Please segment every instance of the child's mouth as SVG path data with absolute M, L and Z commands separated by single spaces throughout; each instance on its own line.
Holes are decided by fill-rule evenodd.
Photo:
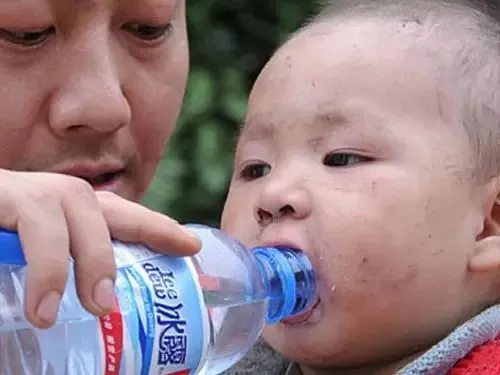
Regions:
M 281 323 L 288 325 L 296 325 L 304 323 L 308 321 L 313 315 L 313 314 L 320 303 L 320 298 L 318 297 L 315 303 L 307 310 L 299 314 L 289 318 L 282 320 Z

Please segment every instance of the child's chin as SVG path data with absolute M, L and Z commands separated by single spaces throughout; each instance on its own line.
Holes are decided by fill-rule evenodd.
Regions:
M 287 358 L 294 361 L 314 366 L 321 366 L 327 358 L 329 361 L 332 355 L 339 351 L 331 348 L 339 348 L 339 332 L 331 326 L 330 318 L 327 314 L 326 307 L 322 302 L 318 302 L 315 306 L 309 313 L 272 325 L 265 327 L 263 335 L 264 340 L 275 350 Z
M 267 344 L 272 348 L 290 361 L 313 367 L 321 367 L 325 366 L 325 359 L 330 360 L 330 356 L 336 352 L 335 347 L 335 337 L 331 337 L 332 333 L 327 331 L 319 324 L 314 324 L 310 321 L 298 324 L 291 324 L 281 323 L 277 325 L 266 327 L 263 337 Z

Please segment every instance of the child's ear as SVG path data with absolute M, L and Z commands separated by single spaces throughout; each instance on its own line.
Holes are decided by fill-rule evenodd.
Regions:
M 496 177 L 488 182 L 483 197 L 483 224 L 481 229 L 476 238 L 476 248 L 472 256 L 469 260 L 469 270 L 479 272 L 490 271 L 496 269 L 500 269 L 500 178 Z

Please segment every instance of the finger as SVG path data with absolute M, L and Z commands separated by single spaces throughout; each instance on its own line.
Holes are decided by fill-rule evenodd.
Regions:
M 91 313 L 95 315 L 109 314 L 113 310 L 115 303 L 115 290 L 114 290 L 116 271 L 110 234 L 99 203 L 91 186 L 83 180 L 74 178 L 66 179 L 64 185 L 59 184 L 61 188 L 63 207 L 66 217 L 68 229 L 71 253 L 75 261 L 75 276 L 78 295 L 83 306 Z
M 27 320 L 37 327 L 42 328 L 48 328 L 55 322 L 68 277 L 69 255 L 69 240 L 64 213 L 58 198 L 48 193 L 42 199 L 38 197 L 29 199 L 24 195 L 19 197 L 24 202 L 19 205 L 17 228 L 27 264 L 25 295 L 25 313 Z
M 55 321 L 68 276 L 69 241 L 64 213 L 58 196 L 50 189 L 43 188 L 30 179 L 27 174 L 8 171 L 0 169 L 0 227 L 18 231 L 27 265 L 25 285 L 24 305 L 25 315 L 28 321 L 36 327 L 43 328 L 51 326 Z
M 113 238 L 126 242 L 142 243 L 150 247 L 156 251 L 167 253 L 170 255 L 187 256 L 197 253 L 201 247 L 201 242 L 194 234 L 169 217 L 148 209 L 139 204 L 128 201 L 108 192 L 99 192 L 97 196 L 102 207 L 103 213 Z

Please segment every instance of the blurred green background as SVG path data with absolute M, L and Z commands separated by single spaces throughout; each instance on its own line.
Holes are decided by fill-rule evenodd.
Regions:
M 181 222 L 195 222 L 218 226 L 232 168 L 232 154 L 238 129 L 244 118 L 248 93 L 261 68 L 279 45 L 311 16 L 317 7 L 313 0 L 274 0 L 270 1 L 232 0 L 187 0 L 191 61 L 191 70 L 183 110 L 174 135 L 168 146 L 154 181 L 144 201 L 147 206 L 170 215 Z

